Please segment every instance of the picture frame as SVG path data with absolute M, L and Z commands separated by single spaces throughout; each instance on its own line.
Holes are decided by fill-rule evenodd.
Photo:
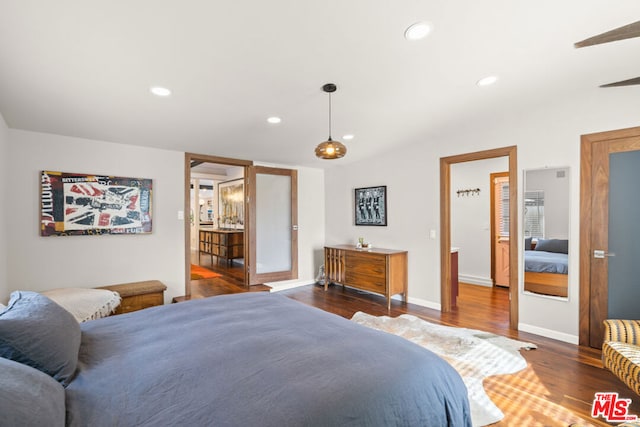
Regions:
M 218 183 L 218 206 L 219 210 L 218 227 L 222 229 L 244 229 L 244 206 L 245 202 L 244 189 L 244 178 L 231 180 Z
M 73 173 L 54 171 L 41 171 L 40 184 L 40 236 L 96 235 L 113 234 L 147 234 L 152 232 L 152 179 L 91 174 Z
M 387 226 L 387 186 L 377 186 L 375 187 L 356 188 L 354 194 L 354 217 L 356 226 Z

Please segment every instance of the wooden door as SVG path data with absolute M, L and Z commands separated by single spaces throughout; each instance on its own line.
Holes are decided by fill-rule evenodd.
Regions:
M 298 278 L 297 239 L 298 235 L 297 214 L 297 171 L 286 169 L 257 166 L 248 167 L 247 187 L 247 200 L 249 215 L 248 231 L 249 238 L 248 281 L 251 285 Z
M 609 261 L 607 254 L 609 250 L 609 179 L 610 175 L 609 162 L 612 153 L 620 153 L 640 150 L 640 127 L 585 135 L 581 139 L 580 255 L 580 331 L 579 344 L 597 348 L 601 347 L 603 338 L 603 320 L 608 317 Z M 602 250 L 601 254 L 593 253 Z
M 492 241 L 492 260 L 491 269 L 494 285 L 505 287 L 509 287 L 510 273 L 510 258 L 509 217 L 509 181 L 508 172 L 494 173 L 490 175 L 492 188 L 491 195 L 491 203 L 492 207 L 491 211 L 492 225 L 491 229 Z

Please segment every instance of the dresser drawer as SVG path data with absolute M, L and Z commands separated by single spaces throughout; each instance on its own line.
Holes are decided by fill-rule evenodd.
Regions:
M 384 280 L 386 276 L 386 257 L 372 254 L 347 253 L 345 262 L 346 270 L 353 273 L 355 275 L 366 275 L 381 278 Z
M 349 270 L 347 270 L 345 274 L 345 285 L 352 286 L 361 289 L 385 294 L 386 289 L 386 279 L 384 275 L 379 275 L 357 274 Z

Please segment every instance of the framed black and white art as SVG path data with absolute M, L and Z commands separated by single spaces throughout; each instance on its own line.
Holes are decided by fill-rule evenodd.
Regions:
M 387 226 L 387 186 L 372 187 L 360 188 L 355 189 L 354 207 L 355 217 L 355 225 L 360 226 Z

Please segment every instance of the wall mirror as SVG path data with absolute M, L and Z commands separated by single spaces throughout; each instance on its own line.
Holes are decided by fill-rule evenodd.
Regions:
M 523 213 L 524 241 L 523 245 L 524 253 L 524 292 L 568 299 L 569 255 L 569 220 L 570 216 L 569 205 L 569 167 L 524 170 L 524 204 Z

